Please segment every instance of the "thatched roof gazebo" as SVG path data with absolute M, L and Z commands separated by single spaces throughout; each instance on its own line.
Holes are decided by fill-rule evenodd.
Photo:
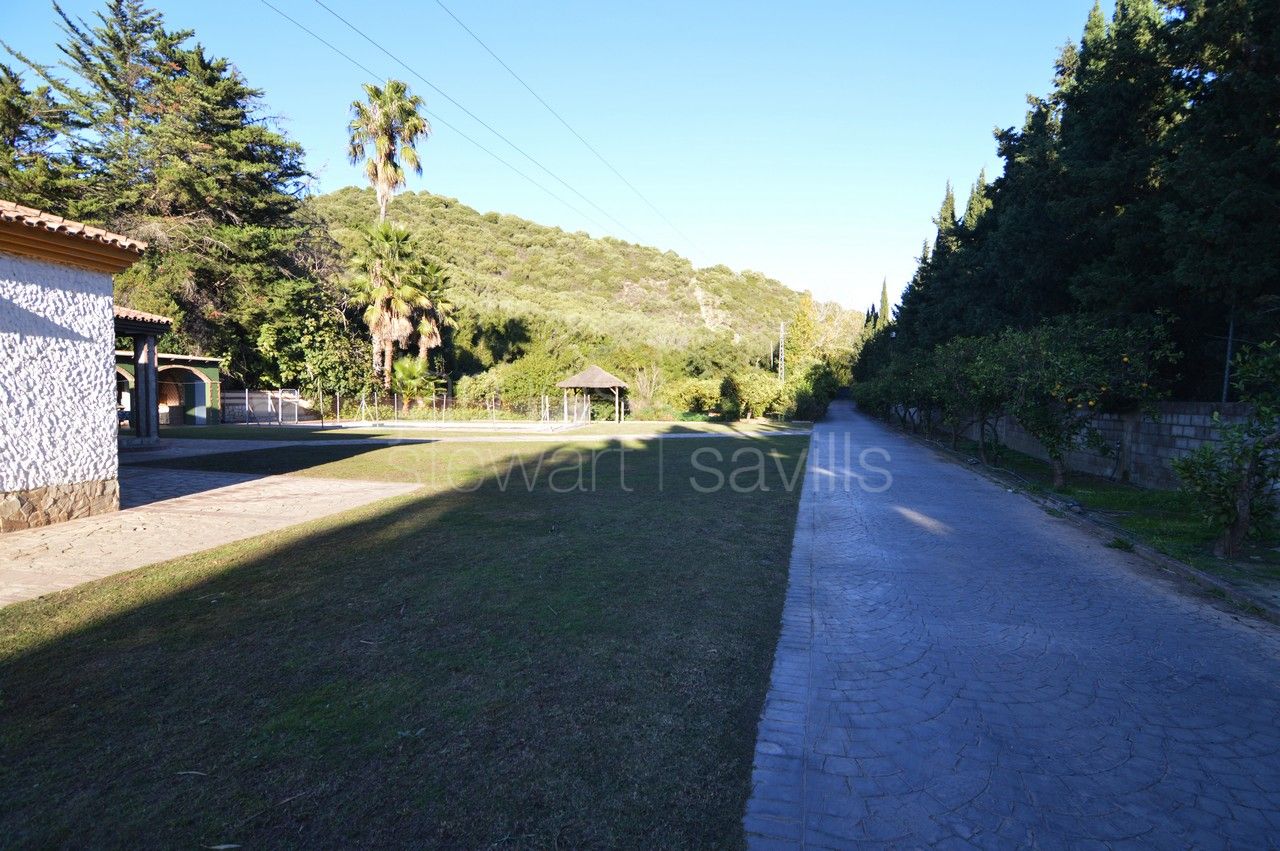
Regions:
M 596 365 L 592 365 L 583 371 L 557 383 L 557 387 L 564 390 L 564 418 L 568 420 L 569 391 L 583 391 L 588 397 L 592 391 L 603 391 L 612 392 L 615 412 L 615 422 L 621 422 L 623 414 L 620 393 L 629 387 L 626 383 Z

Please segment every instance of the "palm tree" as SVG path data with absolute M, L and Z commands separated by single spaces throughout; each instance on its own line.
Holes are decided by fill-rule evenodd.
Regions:
M 405 356 L 396 360 L 392 367 L 394 389 L 407 399 L 417 400 L 420 408 L 425 405 L 424 400 L 427 395 L 433 394 L 436 388 L 437 378 L 430 372 L 428 364 L 421 359 Z
M 380 222 L 385 221 L 388 204 L 394 191 L 405 184 L 404 166 L 410 168 L 420 176 L 423 170 L 415 146 L 417 142 L 430 134 L 431 127 L 419 111 L 423 106 L 422 98 L 409 93 L 408 87 L 403 81 L 389 80 L 383 88 L 369 82 L 363 85 L 367 100 L 351 102 L 352 119 L 349 125 L 349 158 L 354 165 L 366 159 L 366 174 L 377 195 Z
M 415 329 L 413 320 L 416 314 L 431 304 L 429 293 L 432 282 L 412 234 L 405 229 L 382 222 L 363 233 L 352 262 L 353 282 L 353 304 L 365 306 L 363 317 L 371 332 L 373 371 L 383 378 L 384 386 L 390 388 L 395 348 L 406 346 Z
M 445 299 L 444 290 L 449 285 L 449 278 L 443 267 L 434 262 L 428 262 L 426 272 L 431 285 L 427 297 L 419 305 L 419 315 L 417 327 L 418 341 L 418 358 L 425 363 L 431 350 L 440 347 L 443 343 L 443 329 L 458 327 L 452 316 L 453 305 Z

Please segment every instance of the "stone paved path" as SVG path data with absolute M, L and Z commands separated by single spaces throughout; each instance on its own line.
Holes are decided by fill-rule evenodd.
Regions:
M 121 465 L 120 472 L 123 511 L 0 536 L 0 606 L 67 588 L 84 582 L 272 531 L 415 489 L 416 484 L 334 480 L 286 476 L 253 477 L 248 475 L 140 468 Z
M 1129 557 L 986 480 L 838 404 L 815 432 L 794 547 L 782 631 L 756 748 L 753 790 L 744 821 L 751 847 L 1043 847 L 1267 848 L 1280 846 L 1280 640 L 1270 627 L 1236 619 L 1136 568 Z M 861 471 L 873 489 L 884 477 L 860 467 L 859 454 L 872 445 L 885 448 L 892 460 L 866 455 L 862 460 L 892 472 L 892 486 L 880 493 L 866 492 L 844 474 Z

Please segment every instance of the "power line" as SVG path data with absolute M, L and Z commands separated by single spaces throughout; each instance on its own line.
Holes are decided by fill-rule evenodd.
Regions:
M 523 178 L 565 206 L 576 214 L 604 229 L 606 226 L 592 216 L 582 211 L 548 188 L 534 179 L 488 148 L 435 113 L 424 109 L 434 122 L 449 129 Z M 265 5 L 282 17 L 370 76 L 374 79 L 383 79 L 383 75 L 378 74 L 274 5 L 268 0 L 259 0 Z
M 312 1 L 402 67 L 456 107 L 515 150 L 540 169 L 625 231 L 638 241 L 642 240 L 635 232 L 558 175 L 552 171 L 518 145 L 445 92 L 378 42 L 320 0 Z
M 666 223 L 671 229 L 691 246 L 697 248 L 697 244 L 681 230 L 586 139 L 519 75 L 504 61 L 470 28 L 440 0 L 436 0 L 437 4 L 552 115 L 573 135 L 624 184 Z

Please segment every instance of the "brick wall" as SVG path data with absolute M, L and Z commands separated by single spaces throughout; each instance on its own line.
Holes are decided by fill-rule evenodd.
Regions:
M 1138 413 L 1101 415 L 1095 424 L 1111 451 L 1105 454 L 1084 448 L 1068 453 L 1066 460 L 1070 469 L 1128 481 L 1141 486 L 1155 488 L 1176 488 L 1180 483 L 1170 462 L 1207 442 L 1217 442 L 1217 431 L 1212 420 L 1213 411 L 1220 411 L 1224 422 L 1239 422 L 1245 419 L 1249 407 L 1239 404 L 1170 402 L 1159 404 L 1155 420 Z M 1011 448 L 1029 455 L 1047 460 L 1047 454 L 1039 442 L 1010 417 L 1004 417 L 996 425 L 1002 442 Z M 966 436 L 976 439 L 977 430 L 974 426 Z

